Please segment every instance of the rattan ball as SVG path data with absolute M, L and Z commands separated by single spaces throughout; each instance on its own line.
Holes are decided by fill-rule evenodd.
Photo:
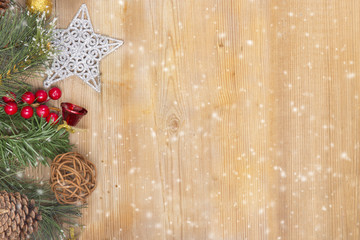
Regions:
M 51 164 L 51 173 L 50 180 L 51 188 L 55 195 L 59 203 L 64 204 L 75 204 L 84 203 L 89 195 L 95 190 L 96 184 L 96 166 L 79 153 L 69 152 L 69 153 L 61 154 L 55 157 L 55 158 Z

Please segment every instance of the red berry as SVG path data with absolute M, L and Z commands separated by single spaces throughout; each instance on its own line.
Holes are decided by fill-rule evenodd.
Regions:
M 22 108 L 21 112 L 21 116 L 26 119 L 28 119 L 32 117 L 33 115 L 33 108 L 29 106 L 26 106 Z
M 10 102 L 14 102 L 16 98 L 16 95 L 12 92 L 8 92 L 7 95 L 2 97 L 3 101 L 6 103 Z
M 14 102 L 9 102 L 5 105 L 4 109 L 6 114 L 10 115 L 14 115 L 17 112 L 18 108 L 16 103 Z
M 49 115 L 50 111 L 48 107 L 49 106 L 43 105 L 41 105 L 37 107 L 36 110 L 37 115 L 40 117 L 46 118 Z
M 58 120 L 59 116 L 55 113 L 50 113 L 46 119 L 47 122 L 53 124 L 57 124 L 58 122 Z
M 28 104 L 32 104 L 35 100 L 35 95 L 31 92 L 25 92 L 22 96 L 21 98 L 23 102 L 27 103 Z
M 60 89 L 56 87 L 52 88 L 49 91 L 49 97 L 54 100 L 58 100 L 61 97 L 62 93 Z
M 37 102 L 41 103 L 46 101 L 48 97 L 47 92 L 44 90 L 38 90 L 35 94 L 35 95 Z

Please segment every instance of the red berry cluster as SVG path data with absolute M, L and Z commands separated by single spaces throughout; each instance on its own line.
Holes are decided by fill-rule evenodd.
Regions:
M 32 105 L 35 101 L 42 105 L 36 106 L 36 114 L 40 117 L 46 118 L 46 122 L 50 122 L 58 123 L 58 115 L 55 113 L 50 113 L 49 107 L 43 104 L 48 100 L 48 97 L 53 100 L 57 100 L 61 97 L 62 93 L 60 89 L 56 87 L 50 89 L 48 93 L 44 90 L 38 90 L 35 94 L 31 92 L 25 92 L 21 97 L 22 102 L 30 105 L 24 106 L 21 111 L 21 116 L 26 119 L 32 118 L 34 111 Z M 14 115 L 18 110 L 18 105 L 15 100 L 16 100 L 16 96 L 13 92 L 9 92 L 7 95 L 2 97 L 3 100 L 6 104 L 4 108 L 5 113 L 9 115 Z

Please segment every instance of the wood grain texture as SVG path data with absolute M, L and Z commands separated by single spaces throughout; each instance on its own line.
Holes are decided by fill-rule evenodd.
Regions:
M 98 167 L 98 187 L 89 199 L 89 204 L 81 221 L 85 226 L 79 239 L 185 239 L 248 240 L 269 239 L 359 239 L 359 170 L 359 101 L 360 33 L 358 25 L 360 16 L 360 2 L 356 0 L 198 0 L 194 1 L 172 0 L 55 0 L 55 10 L 60 28 L 66 28 L 82 3 L 87 3 L 95 32 L 125 40 L 125 45 L 102 61 L 102 93 L 98 94 L 74 76 L 58 84 L 65 91 L 62 99 L 86 107 L 90 113 L 81 121 L 80 127 L 88 128 L 88 132 L 73 135 L 70 140 L 77 145 L 77 151 L 88 156 Z

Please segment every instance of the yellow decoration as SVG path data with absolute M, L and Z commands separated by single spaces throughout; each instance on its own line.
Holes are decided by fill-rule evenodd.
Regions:
M 34 13 L 40 12 L 41 13 L 45 12 L 46 14 L 46 16 L 50 16 L 52 12 L 52 0 L 27 0 L 26 3 L 28 10 Z
M 72 227 L 70 227 L 70 239 L 68 240 L 76 240 L 75 237 L 75 229 Z
M 59 125 L 57 129 L 58 132 L 60 129 L 64 129 L 70 133 L 81 132 L 87 131 L 86 129 L 82 129 L 73 127 L 69 125 L 68 125 L 66 121 L 63 121 L 63 124 Z

